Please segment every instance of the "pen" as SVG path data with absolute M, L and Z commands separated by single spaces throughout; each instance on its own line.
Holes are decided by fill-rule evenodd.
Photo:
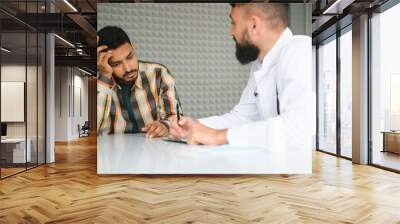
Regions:
M 174 87 L 176 99 L 177 99 L 176 109 L 177 111 L 177 122 L 178 126 L 180 126 L 179 123 L 181 116 L 183 116 L 181 105 L 180 99 L 178 95 L 178 92 L 176 91 L 176 87 Z
M 179 103 L 176 104 L 177 112 L 177 123 L 179 126 L 180 116 Z

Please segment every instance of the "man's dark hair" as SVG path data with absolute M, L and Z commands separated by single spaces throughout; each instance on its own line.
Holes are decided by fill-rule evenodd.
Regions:
M 98 45 L 99 46 L 103 45 L 107 45 L 108 49 L 115 49 L 121 46 L 126 43 L 127 43 L 131 44 L 130 40 L 128 36 L 124 30 L 119 27 L 113 26 L 106 26 L 98 31 L 99 40 Z

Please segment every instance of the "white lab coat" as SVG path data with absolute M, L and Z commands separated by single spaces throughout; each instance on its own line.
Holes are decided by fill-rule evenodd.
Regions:
M 241 97 L 240 102 L 235 106 L 231 112 L 222 115 L 199 119 L 201 123 L 209 127 L 219 129 L 228 129 L 227 136 L 229 144 L 233 146 L 248 146 L 265 147 L 271 150 L 305 149 L 311 153 L 312 145 L 312 136 L 315 125 L 314 99 L 312 89 L 312 61 L 311 63 L 312 53 L 311 38 L 306 36 L 294 36 L 288 27 L 282 34 L 274 46 L 264 57 L 262 64 L 257 60 L 252 64 L 250 77 Z M 280 115 L 277 112 L 277 96 L 279 100 Z

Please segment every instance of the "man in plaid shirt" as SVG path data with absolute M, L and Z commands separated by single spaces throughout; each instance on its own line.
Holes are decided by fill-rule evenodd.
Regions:
M 147 137 L 160 137 L 168 135 L 169 127 L 168 118 L 176 114 L 176 98 L 175 81 L 167 68 L 161 64 L 141 61 L 137 60 L 136 47 L 130 41 L 129 37 L 121 28 L 113 26 L 107 26 L 98 31 L 97 64 L 98 71 L 97 92 L 97 130 L 98 134 L 127 133 L 135 133 L 146 132 Z

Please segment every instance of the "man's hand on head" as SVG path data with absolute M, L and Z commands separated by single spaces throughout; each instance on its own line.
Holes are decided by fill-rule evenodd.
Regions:
M 112 79 L 112 74 L 113 70 L 111 66 L 109 65 L 108 61 L 112 55 L 112 51 L 111 50 L 105 51 L 103 51 L 109 47 L 105 45 L 102 45 L 97 47 L 97 68 L 99 73 L 104 76 L 110 79 Z M 99 42 L 99 38 L 97 35 L 97 43 Z

